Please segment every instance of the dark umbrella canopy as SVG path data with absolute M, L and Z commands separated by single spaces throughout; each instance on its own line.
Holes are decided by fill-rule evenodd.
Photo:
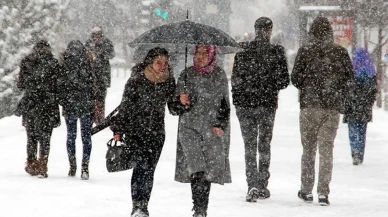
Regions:
M 189 50 L 193 50 L 193 45 L 213 45 L 217 46 L 218 52 L 224 54 L 239 52 L 241 49 L 238 43 L 230 36 L 221 30 L 207 25 L 193 22 L 189 20 L 179 22 L 166 24 L 161 26 L 156 27 L 144 33 L 128 44 L 131 47 L 137 47 L 145 50 L 156 46 L 157 45 L 179 53 L 185 53 L 185 47 L 188 46 Z

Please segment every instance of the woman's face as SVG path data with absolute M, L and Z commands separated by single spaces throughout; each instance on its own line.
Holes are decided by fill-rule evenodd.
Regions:
M 195 60 L 200 67 L 204 67 L 208 65 L 210 61 L 210 59 L 208 57 L 208 53 L 206 47 L 207 46 L 199 46 L 196 51 L 195 56 Z
M 164 56 L 159 56 L 153 61 L 152 66 L 153 70 L 155 70 L 158 74 L 162 73 L 166 73 L 166 72 L 168 68 L 168 57 Z

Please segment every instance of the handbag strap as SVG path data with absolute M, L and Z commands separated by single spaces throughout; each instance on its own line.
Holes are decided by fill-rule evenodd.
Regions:
M 115 141 L 113 137 L 112 139 L 110 139 L 107 143 L 108 148 L 113 146 L 117 146 L 117 143 L 119 142 L 124 144 L 124 143 L 123 139 L 120 139 L 119 141 Z

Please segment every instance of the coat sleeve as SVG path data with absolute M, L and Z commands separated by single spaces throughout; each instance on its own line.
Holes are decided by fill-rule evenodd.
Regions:
M 288 70 L 287 61 L 284 49 L 282 46 L 277 46 L 275 47 L 276 51 L 276 55 L 278 60 L 278 62 L 275 67 L 276 81 L 275 80 L 276 88 L 279 90 L 284 89 L 289 85 L 290 81 Z
M 374 77 L 371 82 L 371 86 L 370 84 L 367 94 L 367 99 L 369 100 L 370 106 L 374 106 L 373 105 L 376 100 L 377 94 L 377 84 L 376 77 Z
M 29 72 L 30 63 L 28 62 L 27 58 L 24 58 L 21 62 L 20 68 L 19 75 L 17 83 L 17 87 L 22 90 L 24 90 L 26 88 L 28 77 L 30 73 Z
M 228 81 L 226 75 L 226 74 L 222 69 L 221 71 L 221 75 L 222 73 L 220 80 L 221 87 L 223 90 L 223 96 L 221 100 L 220 106 L 217 112 L 217 119 L 214 125 L 214 127 L 216 127 L 220 128 L 224 130 L 229 126 L 230 120 L 230 109 L 229 94 L 229 90 Z
M 187 86 L 188 74 L 188 70 L 186 69 L 182 71 L 179 76 L 176 87 L 176 91 L 175 92 L 176 96 L 180 96 L 180 94 L 185 93 L 187 93 Z
M 232 92 L 235 93 L 242 91 L 244 83 L 243 80 L 244 80 L 243 75 L 244 77 L 244 63 L 243 58 L 241 53 L 239 53 L 235 55 L 233 67 L 232 72 L 231 80 Z
M 107 38 L 105 44 L 104 49 L 104 51 L 103 49 L 102 54 L 103 58 L 107 59 L 111 59 L 115 57 L 115 53 L 114 48 L 112 41 L 111 41 L 108 39 Z
M 135 103 L 137 93 L 136 92 L 136 82 L 135 80 L 130 78 L 127 82 L 125 86 L 120 105 L 118 113 L 113 118 L 111 126 L 111 130 L 113 131 L 114 135 L 122 135 L 127 132 L 131 129 L 131 116 L 133 115 L 136 108 L 136 101 Z
M 175 80 L 173 77 L 170 81 L 169 86 L 170 87 L 169 92 L 167 105 L 169 110 L 170 114 L 176 116 L 183 114 L 185 110 L 184 106 L 180 103 L 179 98 L 180 97 L 176 95 L 176 85 Z
M 348 52 L 345 48 L 341 48 L 341 58 L 343 61 L 344 73 L 343 78 L 341 83 L 345 86 L 342 87 L 345 94 L 349 94 L 351 92 L 355 82 L 354 73 L 352 62 L 349 56 Z
M 305 71 L 307 66 L 306 59 L 306 49 L 302 47 L 298 51 L 295 61 L 292 73 L 291 74 L 291 81 L 294 86 L 299 89 L 300 89 L 303 87 L 305 78 L 306 77 L 306 73 Z

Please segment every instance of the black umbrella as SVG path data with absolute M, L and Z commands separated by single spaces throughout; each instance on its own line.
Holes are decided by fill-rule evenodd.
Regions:
M 194 53 L 195 45 L 213 45 L 217 47 L 217 53 L 225 54 L 234 53 L 241 51 L 241 48 L 235 40 L 223 31 L 213 27 L 188 20 L 188 10 L 187 13 L 186 21 L 176 22 L 158 26 L 144 33 L 129 43 L 129 47 L 135 47 L 142 50 L 149 50 L 157 46 L 165 48 L 170 52 L 177 53 L 185 53 L 185 69 L 187 66 L 187 53 Z
M 144 33 L 128 44 L 131 47 L 135 47 L 146 50 L 158 46 L 164 47 L 171 52 L 186 53 L 185 48 L 192 49 L 196 45 L 213 45 L 217 47 L 217 52 L 224 54 L 235 53 L 241 50 L 239 44 L 231 37 L 223 31 L 213 27 L 188 20 L 177 22 L 158 26 Z

